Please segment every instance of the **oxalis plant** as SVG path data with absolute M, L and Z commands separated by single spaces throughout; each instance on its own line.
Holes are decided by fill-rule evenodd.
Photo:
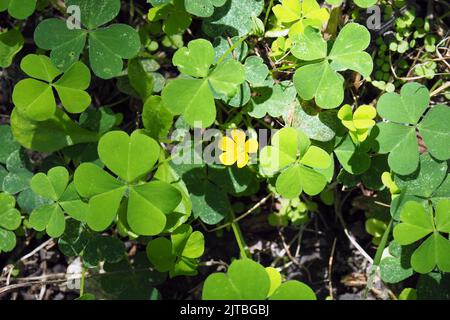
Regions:
M 164 0 L 132 1 L 108 0 L 25 1 L 1 0 L 0 67 L 0 249 L 2 268 L 0 298 L 41 296 L 52 300 L 54 294 L 82 300 L 109 299 L 298 300 L 336 299 L 353 294 L 355 299 L 450 299 L 450 142 L 449 75 L 443 6 L 435 2 L 436 19 L 421 17 L 413 36 L 408 31 L 412 24 L 408 15 L 396 22 L 395 31 L 400 34 L 394 41 L 389 23 L 377 29 L 367 8 L 377 5 L 384 10 L 397 10 L 397 5 L 387 1 L 245 0 Z M 46 282 L 25 286 L 29 275 L 39 272 L 57 280 L 65 290 Z M 351 286 L 350 265 L 366 283 L 359 290 Z M 419 74 L 428 62 L 434 62 L 433 76 Z M 389 50 L 381 44 L 400 41 L 402 50 Z M 402 43 L 412 36 L 418 43 Z

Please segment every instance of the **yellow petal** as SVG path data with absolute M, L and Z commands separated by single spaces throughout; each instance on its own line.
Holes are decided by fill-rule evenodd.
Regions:
M 249 139 L 245 144 L 245 151 L 248 153 L 256 153 L 258 150 L 258 141 L 255 139 Z
M 234 141 L 230 138 L 225 136 L 226 137 L 221 138 L 221 139 L 219 142 L 219 149 L 223 151 L 230 152 L 234 152 L 236 145 Z
M 220 162 L 225 165 L 228 166 L 229 166 L 233 165 L 236 161 L 236 154 L 233 152 L 223 152 L 219 157 Z
M 242 168 L 246 166 L 249 160 L 249 158 L 248 153 L 244 152 L 243 152 L 237 154 L 237 164 L 238 168 Z
M 231 132 L 231 136 L 236 143 L 237 145 L 242 144 L 244 144 L 246 139 L 246 135 L 244 131 L 242 130 L 237 129 L 233 129 Z

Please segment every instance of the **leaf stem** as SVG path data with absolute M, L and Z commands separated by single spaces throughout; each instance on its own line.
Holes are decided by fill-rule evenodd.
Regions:
M 270 0 L 270 2 L 266 12 L 264 22 L 264 26 L 266 26 L 269 19 L 269 17 L 271 10 L 273 6 L 274 0 Z
M 367 299 L 368 292 L 372 289 L 372 287 L 376 272 L 380 264 L 383 252 L 387 244 L 391 230 L 393 222 L 393 219 L 391 219 L 389 224 L 383 235 L 378 248 L 376 252 L 372 266 L 370 270 L 366 287 L 364 291 L 364 299 Z
M 86 273 L 86 269 L 83 263 L 82 268 L 81 280 L 80 287 L 80 296 L 81 298 L 84 294 L 85 278 Z
M 234 213 L 230 208 L 231 218 L 232 220 L 231 225 L 233 232 L 240 250 L 241 258 L 250 258 L 249 251 L 244 238 L 242 234 L 242 232 L 237 221 L 235 221 L 236 218 Z
M 217 65 L 218 65 L 224 61 L 226 57 L 236 49 L 249 35 L 248 33 L 240 38 L 219 58 L 216 64 Z

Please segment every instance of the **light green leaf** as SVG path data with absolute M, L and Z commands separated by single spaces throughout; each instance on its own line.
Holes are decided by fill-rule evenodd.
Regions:
M 0 231 L 4 229 L 12 231 L 16 230 L 21 224 L 21 215 L 19 211 L 15 208 L 16 202 L 14 197 L 10 195 L 4 193 L 0 193 Z M 1 243 L 1 238 L 0 241 L 0 251 L 2 246 Z
M 444 272 L 450 272 L 450 255 L 448 254 L 450 251 L 450 241 L 442 236 L 438 232 L 434 232 L 427 240 L 425 240 L 413 254 L 411 260 L 411 264 L 416 272 L 424 274 L 431 272 L 436 266 Z
M 86 110 L 86 108 L 90 105 L 91 101 L 90 95 L 85 91 L 89 86 L 91 79 L 91 75 L 89 70 L 82 62 L 76 62 L 70 67 L 58 81 L 54 83 L 54 87 L 58 93 L 60 99 L 65 109 L 71 113 L 80 113 Z
M 165 228 L 167 219 L 166 215 L 173 212 L 174 210 L 179 204 L 181 200 L 181 193 L 174 187 L 164 182 L 156 181 L 130 188 L 127 219 L 129 225 L 135 234 L 144 235 L 156 235 L 162 232 Z
M 244 67 L 245 71 L 246 79 L 252 86 L 262 85 L 269 74 L 269 70 L 267 66 L 262 58 L 258 56 L 249 56 L 245 61 Z
M 29 76 L 34 78 L 48 82 L 52 82 L 55 78 L 61 74 L 61 73 L 53 64 L 50 58 L 44 55 L 29 54 L 23 58 L 20 65 L 22 70 Z
M 264 5 L 264 0 L 247 0 L 243 2 L 239 0 L 228 0 L 226 4 L 220 7 L 216 8 L 212 16 L 203 20 L 202 28 L 205 33 L 212 38 L 226 34 L 229 36 L 243 36 L 252 30 L 253 23 L 252 16 L 258 17 L 262 12 Z
M 343 166 L 344 170 L 352 174 L 357 175 L 361 174 L 367 171 L 370 167 L 371 163 L 371 159 L 368 153 L 361 149 L 360 147 L 356 146 L 348 134 L 342 141 L 335 149 L 334 152 L 340 163 Z
M 270 279 L 264 267 L 253 261 L 248 259 L 244 259 L 242 260 L 235 260 L 230 266 L 227 273 L 215 273 L 209 276 L 204 283 L 202 297 L 203 300 L 265 300 L 270 288 Z
M 276 291 L 270 296 L 269 300 L 317 300 L 316 296 L 314 292 L 310 287 L 303 283 L 295 280 L 291 280 L 284 283 L 280 285 Z
M 13 137 L 11 129 L 9 125 L 0 125 L 0 144 L 2 147 L 0 150 L 0 163 L 6 164 L 4 163 L 6 163 L 9 156 L 14 152 L 20 149 L 20 145 Z
M 89 36 L 89 57 L 92 69 L 96 75 L 104 79 L 109 79 L 115 77 L 122 71 L 123 65 L 122 59 L 130 59 L 136 56 L 140 49 L 140 39 L 138 33 L 130 26 L 123 24 L 115 24 L 102 28 L 98 28 L 111 20 L 120 12 L 120 0 L 101 0 L 93 5 L 92 1 L 84 0 L 70 0 L 66 5 L 75 5 L 79 7 L 81 11 L 81 22 L 89 30 L 81 29 L 69 30 L 65 21 L 54 19 L 48 19 L 41 22 L 36 29 L 34 37 L 37 45 L 41 48 L 52 51 L 50 56 L 55 65 L 61 70 L 67 70 L 74 62 L 78 61 L 80 55 L 86 43 L 87 36 Z
M 295 165 L 290 167 L 284 171 L 280 174 L 276 181 L 276 189 L 278 193 L 287 199 L 293 199 L 298 197 L 303 190 L 303 185 L 300 174 L 301 174 L 301 166 Z
M 120 0 L 98 0 L 94 3 L 89 0 L 67 0 L 67 7 L 72 5 L 80 7 L 81 14 L 81 22 L 89 29 L 94 29 L 103 25 L 109 22 L 115 18 L 118 14 L 120 10 Z
M 190 13 L 199 17 L 209 17 L 213 14 L 214 10 L 214 7 L 218 7 L 223 6 L 226 2 L 228 0 L 185 0 L 185 4 L 186 11 Z
M 147 133 L 149 134 L 149 136 L 157 140 L 168 136 L 171 127 L 173 122 L 173 116 L 164 104 L 160 96 L 150 96 L 145 102 L 143 108 L 142 117 L 142 121 Z
M 400 218 L 403 222 L 395 227 L 393 232 L 395 241 L 402 245 L 407 245 L 413 243 L 431 233 L 434 229 L 432 217 L 425 209 L 421 204 L 417 202 L 412 201 L 405 204 L 401 212 Z
M 345 25 L 339 34 L 328 57 L 328 58 L 332 60 L 331 64 L 331 68 L 336 71 L 352 70 L 357 72 L 367 78 L 372 73 L 373 67 L 372 57 L 366 52 L 363 51 L 370 45 L 370 33 L 364 26 L 354 23 L 350 23 Z
M 349 23 L 344 26 L 333 45 L 330 54 L 327 56 L 327 42 L 324 41 L 320 33 L 311 26 L 307 26 L 303 33 L 298 34 L 295 38 L 294 45 L 291 52 L 299 59 L 312 62 L 298 68 L 294 76 L 294 83 L 301 98 L 305 100 L 310 100 L 314 98 L 318 106 L 322 108 L 329 109 L 335 108 L 343 102 L 344 92 L 343 87 L 344 79 L 337 71 L 353 70 L 367 77 L 371 74 L 373 67 L 373 63 L 370 55 L 364 51 L 370 43 L 370 34 L 364 26 L 354 23 Z
M 398 174 L 405 175 L 412 173 L 417 169 L 419 161 L 419 148 L 416 136 L 416 132 L 414 127 L 405 126 L 393 123 L 387 123 L 383 122 L 378 124 L 379 133 L 376 139 L 379 146 L 379 152 L 383 154 L 389 153 L 388 162 L 391 169 Z M 408 159 L 408 162 L 403 160 Z
M 336 118 L 336 114 L 334 111 L 312 112 L 300 105 L 299 101 L 297 100 L 290 106 L 283 115 L 284 120 L 287 125 L 298 129 L 305 133 L 310 139 L 323 142 L 332 140 L 335 136 Z
M 262 118 L 268 114 L 273 117 L 279 117 L 287 111 L 287 109 L 296 104 L 296 98 L 297 94 L 295 88 L 290 81 L 284 81 L 280 83 L 271 83 L 267 86 L 264 86 L 253 88 L 254 93 L 251 102 L 252 109 L 247 113 L 254 118 Z
M 37 0 L 0 0 L 0 11 L 8 10 L 8 13 L 13 17 L 20 20 L 23 20 L 29 17 L 35 11 Z
M 90 32 L 89 49 L 89 54 L 91 66 L 95 74 L 101 78 L 108 79 L 118 75 L 123 70 L 123 64 L 122 59 L 129 59 L 135 57 L 140 48 L 140 40 L 136 31 L 128 25 L 120 24 L 115 24 L 105 28 Z
M 294 76 L 294 84 L 301 98 L 305 100 L 310 100 L 315 97 L 317 104 L 321 107 L 327 109 L 331 109 L 336 107 L 342 103 L 344 97 L 343 88 L 344 79 L 332 69 L 330 65 L 326 60 L 322 62 L 306 65 L 297 69 L 297 70 Z
M 50 56 L 55 66 L 60 70 L 66 70 L 74 63 L 78 61 L 86 42 L 87 36 L 86 30 L 72 29 L 68 29 L 67 26 L 66 21 L 60 19 L 52 18 L 43 21 L 36 27 L 34 35 L 34 40 L 37 46 L 45 50 L 51 50 Z
M 450 233 L 450 200 L 446 199 L 448 200 L 441 200 L 436 206 L 436 229 L 441 232 L 446 233 Z
M 34 176 L 31 181 L 31 187 L 34 192 L 42 197 L 50 199 L 54 201 L 58 201 L 66 189 L 69 181 L 69 174 L 66 168 L 62 167 L 55 167 L 48 171 L 47 175 L 43 173 L 39 173 Z
M 26 79 L 21 81 L 14 87 L 13 96 L 13 102 L 20 111 L 28 117 L 37 121 L 44 121 L 49 119 L 54 115 L 56 108 L 56 104 L 52 89 L 52 87 L 45 83 L 34 79 Z
M 213 95 L 211 91 L 207 80 L 187 79 L 178 78 L 169 82 L 162 91 L 162 96 L 163 102 L 174 115 L 182 114 L 183 112 L 185 120 L 191 125 L 197 127 L 205 128 L 213 124 L 216 117 L 216 112 Z
M 245 72 L 243 67 L 237 60 L 226 60 L 217 66 L 211 73 L 208 78 L 209 82 L 216 93 L 224 95 L 230 98 L 235 94 L 239 85 L 245 81 Z
M 160 147 L 153 139 L 138 132 L 134 132 L 131 136 L 122 131 L 115 131 L 105 134 L 100 140 L 98 150 L 100 158 L 105 165 L 122 179 L 128 182 L 131 182 L 141 177 L 150 171 L 158 160 L 160 152 Z
M 137 92 L 143 101 L 145 102 L 147 98 L 153 94 L 154 89 L 154 85 L 155 79 L 152 73 L 148 72 L 144 66 L 145 60 L 138 58 L 134 58 L 128 61 L 128 78 L 131 85 Z
M 21 145 L 28 149 L 43 152 L 51 152 L 60 150 L 66 147 L 82 143 L 96 142 L 99 138 L 98 133 L 84 129 L 70 119 L 61 109 L 57 108 L 55 113 L 50 119 L 43 121 L 32 120 L 21 113 L 17 107 L 12 111 L 11 120 L 11 126 L 14 137 Z
M 202 39 L 198 39 L 189 42 L 187 47 L 183 47 L 176 52 L 172 60 L 174 65 L 183 73 L 190 76 L 194 77 L 203 78 L 208 75 L 210 66 L 214 63 L 214 57 L 215 53 L 212 45 L 209 41 Z
M 123 196 L 127 188 L 114 178 L 105 172 L 99 167 L 91 163 L 83 163 L 75 170 L 74 179 L 75 186 L 78 192 L 82 197 L 89 198 L 89 211 L 86 218 L 87 224 L 95 231 L 103 231 L 110 225 L 116 216 Z
M 59 205 L 55 203 L 51 205 L 45 205 L 36 209 L 31 213 L 29 221 L 31 226 L 38 231 L 42 231 L 46 230 L 47 234 L 51 237 L 57 237 L 61 236 L 64 232 L 65 228 L 65 220 L 64 215 Z
M 376 4 L 378 0 L 354 0 L 355 4 L 362 8 L 368 8 Z M 332 1 L 327 1 L 330 2 Z
M 9 252 L 13 250 L 15 248 L 16 244 L 16 237 L 14 232 L 0 228 L 0 252 Z
M 448 125 L 450 118 L 450 108 L 445 105 L 436 105 L 427 113 L 425 117 L 418 126 L 420 134 L 429 152 L 438 160 L 446 160 L 450 158 L 450 131 Z
M 395 178 L 395 183 L 405 194 L 417 196 L 423 198 L 433 198 L 436 191 L 442 184 L 447 175 L 448 166 L 446 162 L 440 162 L 431 157 L 429 153 L 425 153 L 420 156 L 419 168 L 411 174 L 406 176 L 396 175 Z
M 307 166 L 314 168 L 321 169 L 327 169 L 331 164 L 331 159 L 328 153 L 321 149 L 315 146 L 311 146 L 301 158 L 300 163 Z
M 20 31 L 12 29 L 7 31 L 0 33 L 0 68 L 6 68 L 10 66 L 16 54 L 22 50 L 24 43 L 24 39 Z
M 146 250 L 149 261 L 154 265 L 156 270 L 160 272 L 167 272 L 173 268 L 177 256 L 173 254 L 171 241 L 166 238 L 161 237 L 150 241 L 147 246 Z
M 428 89 L 422 85 L 414 82 L 412 83 L 408 83 L 403 86 L 401 90 L 400 95 L 395 93 L 386 93 L 380 97 L 377 106 L 377 110 L 381 117 L 393 122 L 400 123 L 417 124 L 420 118 L 428 107 L 430 98 Z
M 313 28 L 306 28 L 303 34 L 294 39 L 294 44 L 291 50 L 292 54 L 297 58 L 301 60 L 310 61 L 321 59 L 327 57 L 327 43 L 322 37 L 320 31 Z

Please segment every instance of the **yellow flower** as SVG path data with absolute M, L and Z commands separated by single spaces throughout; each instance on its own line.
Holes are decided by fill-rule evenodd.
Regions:
M 221 163 L 225 165 L 230 166 L 237 162 L 237 168 L 242 168 L 248 164 L 249 158 L 249 154 L 256 153 L 258 149 L 258 143 L 256 139 L 250 139 L 246 141 L 246 135 L 244 131 L 235 129 L 231 133 L 231 137 L 223 137 L 219 142 L 219 147 L 223 152 L 219 157 Z

